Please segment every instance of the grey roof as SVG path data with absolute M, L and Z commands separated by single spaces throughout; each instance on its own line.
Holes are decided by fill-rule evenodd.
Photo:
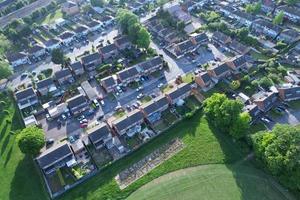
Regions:
M 28 97 L 29 96 L 35 95 L 35 93 L 32 87 L 29 87 L 29 88 L 16 92 L 15 94 L 17 101 L 19 101 L 23 99 Z
M 284 5 L 277 8 L 280 10 L 282 10 L 293 15 L 300 17 L 300 9 L 298 9 L 295 7 L 294 6 L 292 7 Z
M 248 46 L 245 45 L 241 43 L 236 40 L 231 40 L 233 41 L 229 44 L 230 48 L 231 48 L 237 52 L 242 53 L 249 48 L 248 47 Z
M 57 80 L 63 78 L 67 76 L 72 75 L 70 69 L 66 68 L 64 69 L 63 69 L 59 71 L 55 72 L 55 77 Z
M 103 125 L 96 126 L 88 130 L 88 136 L 93 143 L 95 143 L 100 140 L 102 140 L 109 136 L 110 134 L 110 130 L 106 124 L 101 124 Z
M 229 39 L 230 39 L 230 37 L 221 32 L 217 31 L 216 30 L 213 34 L 212 38 L 219 41 L 224 42 Z
M 300 86 L 296 85 L 291 85 L 287 86 L 280 86 L 279 85 L 278 90 L 282 90 L 284 91 L 284 95 L 286 99 L 293 98 L 300 98 Z
M 199 34 L 195 36 L 194 37 L 195 41 L 198 43 L 208 40 L 208 38 L 206 34 L 204 33 L 200 33 L 202 34 Z
M 259 112 L 260 112 L 260 111 L 257 105 L 255 104 L 249 104 L 251 105 L 247 105 L 244 107 L 244 111 L 248 112 L 249 114 L 252 118 L 253 121 L 254 119 L 257 115 L 256 113 Z
M 231 6 L 223 6 L 222 9 L 227 11 L 228 12 L 232 13 L 236 10 Z
M 258 19 L 253 22 L 253 23 L 260 26 L 265 27 L 266 27 L 271 30 L 273 30 L 278 33 L 282 31 L 282 28 L 280 26 L 272 24 L 271 22 L 264 19 Z
M 100 48 L 100 51 L 104 54 L 109 53 L 113 51 L 117 50 L 117 46 L 113 43 L 111 44 L 110 44 Z
M 138 65 L 140 68 L 144 70 L 144 71 L 152 68 L 162 64 L 163 62 L 162 58 L 160 56 L 156 56 L 156 57 L 146 60 L 146 61 L 139 64 Z
M 237 65 L 237 67 L 242 65 L 246 63 L 247 61 L 246 56 L 245 55 L 241 55 L 239 56 L 238 56 L 234 59 L 231 61 L 233 62 L 236 67 Z
M 80 69 L 84 68 L 83 67 L 80 61 L 78 61 L 76 62 L 71 64 L 70 67 L 73 71 Z
M 293 29 L 286 29 L 282 31 L 279 37 L 285 35 L 286 35 L 286 36 L 291 38 L 291 41 L 288 41 L 285 39 L 283 39 L 287 41 L 284 42 L 292 42 L 297 40 L 298 38 L 299 40 L 300 34 L 298 31 L 297 31 Z
M 51 39 L 50 39 L 44 43 L 46 47 L 52 46 L 52 45 L 60 43 L 60 40 L 53 38 Z
M 48 78 L 43 80 L 42 80 L 36 83 L 37 90 L 38 89 L 39 89 L 50 86 L 50 85 L 54 84 L 53 79 L 52 78 Z
M 182 42 L 177 44 L 176 46 L 179 48 L 180 48 L 181 51 L 185 51 L 190 50 L 188 49 L 192 47 L 195 45 L 191 42 L 193 41 L 187 40 Z
M 123 70 L 118 72 L 117 74 L 120 78 L 121 80 L 125 80 L 131 77 L 133 77 L 138 74 L 138 71 L 136 67 L 129 67 L 131 68 L 127 68 Z
M 87 22 L 87 26 L 91 28 L 99 25 L 100 23 L 97 21 L 92 20 L 91 22 L 90 20 L 88 24 Z
M 215 67 L 211 68 L 215 73 L 217 76 L 224 73 L 225 72 L 230 70 L 229 66 L 225 63 L 222 63 L 224 64 L 213 66 Z
M 163 61 L 161 57 L 159 56 L 157 56 L 151 59 L 151 64 L 154 65 L 159 65 L 163 64 Z
M 63 33 L 59 36 L 62 40 L 70 38 L 74 36 L 74 33 L 67 31 Z
M 85 26 L 79 26 L 73 31 L 76 33 L 81 33 L 88 30 L 89 29 Z
M 79 94 L 79 95 L 73 97 L 67 100 L 67 105 L 68 103 L 69 108 L 71 108 L 75 107 L 79 105 L 87 102 L 87 100 L 83 95 Z
M 63 145 L 57 145 L 52 147 L 44 152 L 38 157 L 37 156 L 37 161 L 40 167 L 43 168 L 44 168 L 56 162 L 56 161 L 61 159 L 68 155 L 72 154 L 72 152 L 68 144 L 66 143 L 61 144 Z
M 168 91 L 167 93 L 172 100 L 177 98 L 183 95 L 183 94 L 187 94 L 186 93 L 191 91 L 191 85 L 186 83 L 184 83 L 178 86 L 178 87 L 173 89 L 173 90 Z
M 148 115 L 157 111 L 161 108 L 165 106 L 166 105 L 168 105 L 168 101 L 166 97 L 164 96 L 160 96 L 156 97 L 157 98 L 150 100 L 152 101 L 145 103 L 147 104 L 142 105 L 141 108 L 143 108 L 144 112 Z
M 99 53 L 95 52 L 95 53 L 87 55 L 81 58 L 83 64 L 89 63 L 97 60 L 101 60 L 101 57 Z
M 240 17 L 241 18 L 243 18 L 249 21 L 251 21 L 255 20 L 255 17 L 252 15 L 248 13 L 238 10 L 237 10 L 233 13 L 236 15 Z
M 211 79 L 208 73 L 207 72 L 203 72 L 201 73 L 197 76 L 201 77 L 201 78 L 205 84 L 206 83 L 209 82 Z
M 125 44 L 130 43 L 130 41 L 128 37 L 126 36 L 122 36 L 124 37 L 121 37 L 115 40 L 115 43 L 119 44 L 117 45 L 121 45 Z
M 120 131 L 132 126 L 132 124 L 134 124 L 143 119 L 143 115 L 141 111 L 139 110 L 135 110 L 120 118 L 113 122 L 113 123 L 118 130 Z
M 100 20 L 101 22 L 105 22 L 109 21 L 113 19 L 113 17 L 106 15 L 105 15 L 101 17 Z
M 104 82 L 105 84 L 105 86 L 109 87 L 115 85 L 116 83 L 116 82 L 112 76 L 107 76 L 109 77 L 106 77 L 102 79 L 101 78 L 101 82 Z
M 45 48 L 40 45 L 36 45 L 32 46 L 32 47 L 28 49 L 28 53 L 31 54 L 33 54 L 39 51 L 44 49 Z
M 22 52 L 18 52 L 16 53 L 10 53 L 6 55 L 7 58 L 9 62 L 12 62 L 17 60 L 22 59 L 28 56 L 24 53 Z

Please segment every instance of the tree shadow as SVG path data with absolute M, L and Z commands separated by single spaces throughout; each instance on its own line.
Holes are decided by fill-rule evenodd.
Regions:
M 4 163 L 4 167 L 5 169 L 11 157 L 12 152 L 13 148 L 13 145 L 12 145 L 9 150 L 6 156 L 6 158 Z
M 27 156 L 25 156 L 18 164 L 16 168 L 14 176 L 11 183 L 9 197 L 10 200 L 18 200 L 22 199 L 39 200 L 49 199 L 46 195 L 46 193 L 41 183 L 42 180 L 38 173 L 33 161 L 31 157 Z
M 4 137 L 8 127 L 8 125 L 6 122 L 0 133 L 0 143 Z
M 1 149 L 1 154 L 0 152 L 1 156 L 2 156 L 5 151 L 10 139 L 10 134 L 6 134 L 8 135 L 6 136 L 4 141 L 3 142 Z

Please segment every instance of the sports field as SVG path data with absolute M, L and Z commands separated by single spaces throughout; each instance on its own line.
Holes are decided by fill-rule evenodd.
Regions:
M 228 166 L 221 164 L 212 164 L 185 169 L 176 171 L 168 174 L 156 179 L 140 188 L 130 196 L 129 195 L 128 200 L 140 200 L 145 199 L 150 200 L 154 200 L 158 199 L 163 200 L 179 199 L 198 200 L 198 199 L 205 200 L 237 200 L 241 199 L 246 200 L 287 200 L 293 198 L 288 198 L 281 193 L 283 191 L 274 186 L 271 180 L 264 174 L 260 171 L 253 168 L 247 165 L 232 166 Z

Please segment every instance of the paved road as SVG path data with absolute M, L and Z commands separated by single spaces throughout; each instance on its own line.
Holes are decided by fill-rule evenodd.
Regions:
M 44 7 L 51 3 L 53 1 L 51 0 L 37 0 L 37 1 L 24 7 L 9 14 L 0 18 L 0 27 L 3 28 L 7 25 L 12 21 L 15 19 L 22 18 L 27 16 L 34 12 L 36 10 L 42 7 Z

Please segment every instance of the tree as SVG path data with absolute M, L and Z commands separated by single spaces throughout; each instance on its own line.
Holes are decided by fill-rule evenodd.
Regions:
M 8 65 L 9 64 L 3 61 L 0 61 L 0 80 L 6 78 L 8 78 L 12 73 L 10 66 Z
M 284 125 L 279 125 L 279 124 L 274 127 L 272 131 L 267 131 L 259 132 L 255 134 L 251 137 L 255 154 L 257 158 L 265 164 L 265 165 L 273 175 L 277 176 L 282 183 L 289 188 L 295 190 L 300 190 L 300 164 L 299 160 L 300 150 L 300 128 L 296 126 Z
M 237 139 L 242 138 L 247 132 L 248 127 L 245 123 L 249 123 L 251 118 L 248 114 L 243 114 L 242 110 L 243 106 L 242 102 L 235 100 L 231 100 L 227 98 L 224 94 L 215 93 L 204 101 L 204 112 L 208 120 L 208 122 L 220 131 L 227 133 Z
M 178 23 L 177 21 L 177 29 L 182 32 L 183 32 L 185 27 L 185 23 L 183 21 L 179 21 Z
M 139 48 L 147 49 L 149 47 L 150 43 L 150 35 L 146 28 L 142 27 L 138 32 L 136 43 Z
M 282 11 L 281 11 L 274 17 L 273 22 L 273 24 L 277 25 L 282 23 L 283 21 L 284 16 L 284 12 Z
M 51 53 L 52 58 L 51 59 L 53 63 L 58 64 L 64 64 L 65 58 L 63 53 L 62 50 L 58 49 L 54 49 Z
M 261 2 L 256 2 L 258 3 L 251 4 L 247 4 L 246 9 L 245 7 L 245 11 L 248 13 L 257 14 L 260 12 L 261 8 Z
M 29 126 L 24 129 L 17 135 L 17 139 L 18 145 L 22 153 L 35 156 L 36 155 L 38 154 L 41 149 L 45 144 L 45 142 L 43 130 L 35 126 Z
M 128 10 L 124 9 L 119 9 L 117 13 L 117 17 L 116 18 L 119 25 L 122 31 L 126 34 L 128 34 L 128 29 L 130 25 L 137 23 L 139 23 L 138 17 L 134 14 Z

